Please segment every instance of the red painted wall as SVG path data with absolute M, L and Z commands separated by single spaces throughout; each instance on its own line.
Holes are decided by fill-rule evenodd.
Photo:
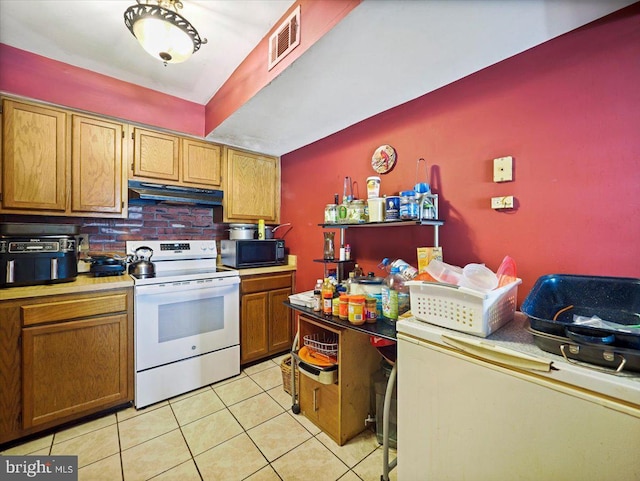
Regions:
M 321 37 L 338 23 L 352 10 L 360 4 L 362 0 L 297 0 L 283 16 L 283 21 L 299 5 L 301 10 L 300 17 L 301 30 L 300 43 L 286 58 L 282 60 L 269 72 L 268 67 L 268 46 L 269 38 L 275 29 L 282 23 L 278 21 L 274 27 L 247 57 L 243 62 L 233 73 L 229 79 L 212 98 L 205 107 L 205 130 L 207 134 L 213 130 L 235 111 L 250 99 L 260 90 L 267 85 Z
M 0 44 L 0 92 L 17 95 L 104 115 L 193 135 L 204 136 L 204 106 L 87 70 L 30 53 L 4 44 Z
M 381 193 L 391 195 L 416 184 L 416 159 L 424 157 L 429 165 L 431 183 L 441 199 L 441 217 L 446 223 L 440 232 L 445 261 L 458 265 L 480 261 L 495 270 L 507 253 L 516 260 L 523 283 L 518 293 L 521 302 L 539 276 L 549 273 L 568 273 L 640 277 L 640 134 L 640 3 L 516 56 L 406 104 L 397 107 L 282 157 L 282 221 L 295 225 L 285 237 L 292 253 L 298 254 L 298 291 L 312 289 L 315 279 L 322 276 L 322 264 L 312 261 L 322 257 L 322 231 L 323 209 L 342 188 L 344 176 L 351 176 L 359 185 L 360 196 L 366 198 L 365 178 L 374 174 L 369 162 L 375 148 L 390 143 L 398 151 L 398 163 L 390 173 L 382 176 Z M 366 270 L 382 274 L 375 266 L 383 256 L 402 258 L 416 265 L 416 247 L 432 245 L 432 227 L 352 229 L 345 232 L 354 254 Z M 492 158 L 507 155 L 515 157 L 515 182 L 500 184 L 492 183 Z M 515 195 L 518 209 L 505 214 L 489 209 L 491 196 Z

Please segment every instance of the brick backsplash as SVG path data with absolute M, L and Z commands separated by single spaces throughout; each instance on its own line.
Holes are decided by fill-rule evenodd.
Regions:
M 72 224 L 80 225 L 80 236 L 89 236 L 89 252 L 125 252 L 125 240 L 163 240 L 178 239 L 183 240 L 199 239 L 208 240 L 213 239 L 218 240 L 228 238 L 228 234 L 223 223 L 214 221 L 214 208 L 201 207 L 184 205 L 184 206 L 162 204 L 158 205 L 130 205 L 128 211 L 128 218 L 109 219 L 105 218 L 83 218 L 5 215 L 0 216 L 0 220 L 4 222 L 18 222 Z

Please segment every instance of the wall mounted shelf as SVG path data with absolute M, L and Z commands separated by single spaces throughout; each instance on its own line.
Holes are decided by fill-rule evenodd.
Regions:
M 439 247 L 439 227 L 444 225 L 444 221 L 438 219 L 422 220 L 421 221 L 405 220 L 378 222 L 355 223 L 345 224 L 324 223 L 318 225 L 324 229 L 340 229 L 340 238 L 339 247 L 344 247 L 345 243 L 345 230 L 351 228 L 368 228 L 426 226 L 432 226 L 434 229 L 434 236 L 433 247 Z M 328 264 L 337 264 L 336 271 L 338 283 L 344 278 L 344 270 L 345 264 L 351 263 L 355 263 L 355 259 L 351 259 L 342 261 L 338 259 L 314 259 L 314 262 L 324 263 L 324 276 L 327 277 L 327 272 Z
M 340 229 L 340 246 L 344 247 L 344 230 L 351 228 L 369 228 L 392 227 L 423 226 L 430 226 L 434 227 L 434 236 L 433 247 L 439 247 L 439 227 L 444 225 L 444 220 L 434 219 L 417 221 L 411 220 L 399 220 L 395 221 L 373 222 L 341 224 L 326 223 L 318 224 L 320 226 L 324 229 Z

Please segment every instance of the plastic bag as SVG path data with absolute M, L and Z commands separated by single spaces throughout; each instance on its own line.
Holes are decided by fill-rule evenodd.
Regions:
M 574 315 L 573 318 L 573 324 L 581 326 L 600 328 L 635 334 L 640 333 L 640 325 L 630 325 L 620 324 L 615 322 L 603 320 L 597 316 L 590 317 Z

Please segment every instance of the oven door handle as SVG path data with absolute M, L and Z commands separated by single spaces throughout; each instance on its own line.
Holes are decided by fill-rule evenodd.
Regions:
M 236 276 L 225 277 L 202 280 L 197 280 L 177 282 L 170 282 L 159 284 L 151 285 L 135 286 L 135 296 L 152 295 L 162 293 L 173 293 L 183 291 L 191 291 L 201 289 L 212 289 L 225 287 L 240 284 L 240 278 Z

